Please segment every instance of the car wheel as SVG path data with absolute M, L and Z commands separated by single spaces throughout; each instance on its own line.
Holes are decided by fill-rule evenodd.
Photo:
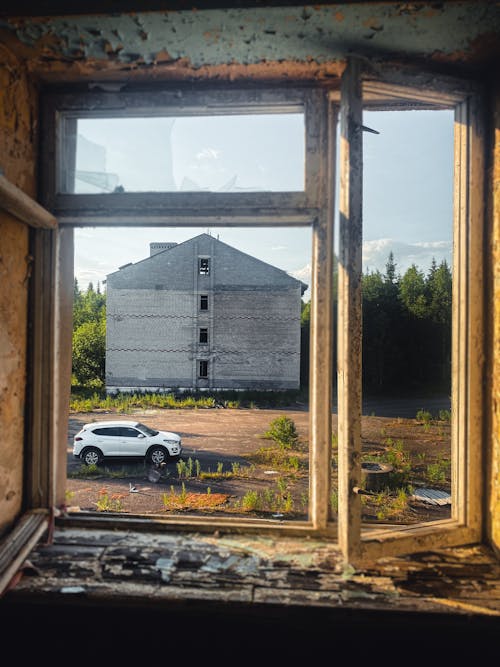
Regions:
M 166 463 L 169 458 L 167 450 L 163 447 L 158 445 L 151 447 L 147 454 L 147 458 L 148 462 L 154 465 L 158 465 L 162 463 Z
M 91 447 L 86 449 L 82 452 L 81 458 L 84 464 L 89 466 L 92 465 L 99 465 L 102 460 L 102 453 L 96 448 Z

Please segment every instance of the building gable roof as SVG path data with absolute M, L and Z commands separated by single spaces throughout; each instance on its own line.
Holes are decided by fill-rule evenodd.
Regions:
M 155 253 L 139 262 L 127 264 L 107 276 L 107 287 L 117 289 L 188 289 L 194 280 L 195 268 L 193 260 L 199 256 L 211 256 L 213 274 L 210 288 L 221 290 L 233 290 L 255 288 L 289 289 L 300 285 L 302 295 L 308 286 L 290 275 L 283 270 L 256 258 L 233 247 L 206 233 L 204 233 Z

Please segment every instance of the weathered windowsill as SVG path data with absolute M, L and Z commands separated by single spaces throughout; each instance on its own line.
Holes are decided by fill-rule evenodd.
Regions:
M 384 659 L 379 665 L 410 658 L 482 656 L 496 656 L 500 624 L 500 564 L 485 546 L 443 549 L 406 557 L 384 559 L 360 571 L 345 568 L 335 544 L 315 539 L 294 539 L 270 536 L 201 534 L 194 532 L 152 532 L 71 527 L 57 524 L 51 545 L 41 543 L 31 554 L 18 579 L 0 601 L 0 624 L 4 636 L 15 636 L 20 627 L 29 628 L 29 641 L 23 649 L 36 655 L 49 636 L 64 659 L 89 657 L 90 665 L 97 657 L 127 662 L 165 656 L 166 646 L 175 646 L 189 660 L 196 653 L 196 662 L 214 658 L 214 650 L 237 660 L 289 660 L 289 664 L 303 664 L 316 652 L 354 650 L 357 659 Z
M 328 541 L 248 535 L 226 535 L 177 532 L 143 532 L 82 528 L 56 527 L 52 545 L 41 543 L 31 554 L 19 580 L 6 594 L 6 600 L 18 600 L 37 597 L 53 601 L 124 601 L 153 604 L 171 601 L 236 602 L 247 606 L 263 604 L 329 608 L 408 611 L 500 618 L 500 564 L 486 547 L 478 545 L 445 549 L 404 557 L 382 559 L 360 571 L 344 567 L 336 546 Z

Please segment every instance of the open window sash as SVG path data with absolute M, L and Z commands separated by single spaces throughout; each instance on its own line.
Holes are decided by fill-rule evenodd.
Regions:
M 481 501 L 483 375 L 482 359 L 483 311 L 483 267 L 482 254 L 483 232 L 483 133 L 478 92 L 467 82 L 390 71 L 374 76 L 355 58 L 348 62 L 342 81 L 340 101 L 341 139 L 340 146 L 338 336 L 339 502 L 338 527 L 339 545 L 346 563 L 354 564 L 371 559 L 479 541 L 481 533 Z M 364 106 L 376 108 L 451 108 L 455 109 L 454 136 L 453 289 L 452 298 L 452 416 L 451 447 L 452 517 L 448 520 L 423 523 L 406 527 L 363 527 L 361 517 L 361 491 L 362 319 L 362 189 L 363 167 L 362 142 L 362 112 Z

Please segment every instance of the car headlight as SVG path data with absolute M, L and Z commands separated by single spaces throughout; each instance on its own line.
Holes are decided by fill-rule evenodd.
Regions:
M 169 440 L 167 439 L 163 441 L 171 446 L 175 446 L 180 445 L 180 441 L 176 440 Z

